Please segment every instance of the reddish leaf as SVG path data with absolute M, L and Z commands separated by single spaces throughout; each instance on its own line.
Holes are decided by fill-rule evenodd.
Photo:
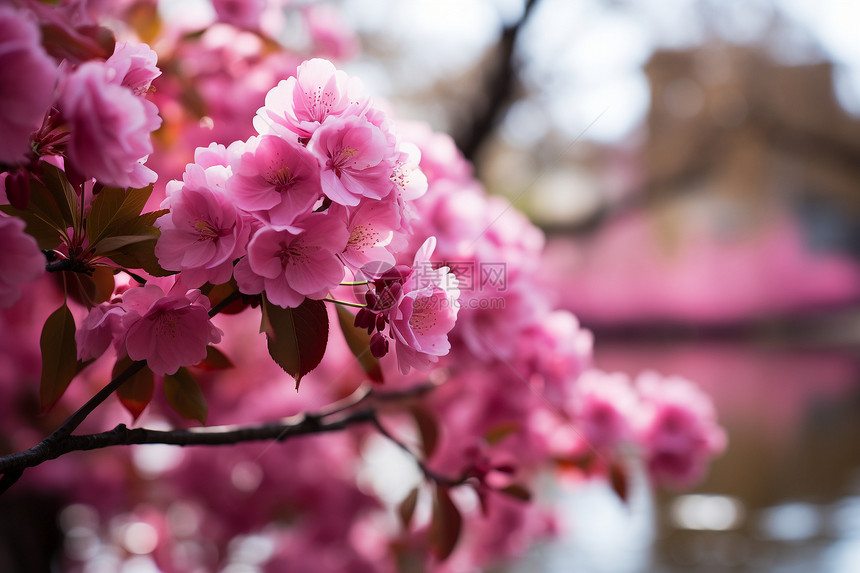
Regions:
M 419 493 L 419 488 L 415 486 L 398 507 L 398 513 L 404 529 L 408 530 L 416 507 Z
M 527 502 L 531 500 L 531 493 L 523 485 L 519 484 L 513 484 L 499 490 L 499 492 L 514 498 Z
M 518 431 L 520 428 L 519 424 L 513 422 L 509 422 L 496 425 L 491 428 L 485 433 L 484 437 L 489 445 L 493 445 L 499 442 L 509 435 Z
M 106 28 L 97 26 L 80 26 L 76 28 L 66 25 L 61 25 L 50 23 L 44 23 L 41 27 L 42 43 L 48 53 L 58 60 L 68 60 L 72 63 L 78 64 L 88 60 L 97 59 L 105 60 L 114 53 L 115 39 L 112 32 Z
M 211 345 L 207 347 L 207 354 L 205 359 L 195 366 L 197 368 L 208 371 L 213 371 L 229 369 L 234 367 L 233 363 L 225 354 L 215 347 Z
M 619 464 L 613 464 L 610 468 L 609 478 L 610 484 L 613 490 L 623 502 L 627 503 L 629 494 L 629 485 L 627 473 L 623 467 Z
M 40 339 L 40 346 L 42 358 L 42 368 L 40 386 L 40 402 L 43 411 L 47 411 L 57 402 L 79 370 L 75 337 L 75 325 L 73 317 L 67 305 L 63 304 L 60 308 L 50 315 L 43 326 Z
M 336 305 L 338 318 L 341 330 L 350 350 L 359 362 L 364 371 L 372 381 L 379 383 L 384 383 L 383 376 L 379 361 L 370 351 L 369 345 L 370 337 L 366 330 L 355 327 L 354 323 L 355 317 L 351 312 L 341 305 Z
M 154 375 L 149 368 L 144 367 L 125 382 L 117 389 L 117 395 L 123 405 L 131 414 L 135 422 L 152 399 L 154 390 Z M 115 378 L 135 362 L 126 356 L 117 360 L 113 368 L 112 375 Z
M 307 299 L 298 307 L 285 309 L 273 304 L 264 296 L 263 301 L 263 316 L 260 330 L 266 334 L 269 352 L 273 359 L 289 374 L 295 378 L 297 391 L 302 377 L 312 370 L 321 362 L 327 345 L 329 325 L 328 316 L 323 301 Z
M 185 418 L 196 420 L 205 425 L 208 412 L 208 407 L 204 397 L 194 377 L 184 368 L 180 368 L 174 375 L 164 375 L 164 391 L 168 402 L 175 411 Z
M 90 308 L 96 305 L 109 300 L 113 292 L 115 285 L 113 268 L 97 266 L 91 276 L 78 272 L 55 273 L 61 284 L 64 279 L 67 293 L 73 299 Z
M 211 306 L 214 307 L 229 296 L 238 290 L 238 285 L 232 277 L 231 280 L 225 283 L 217 285 L 205 284 L 201 287 L 201 291 L 209 298 Z M 219 312 L 222 314 L 237 314 L 243 311 L 248 306 L 242 297 L 238 297 Z
M 410 412 L 414 418 L 422 440 L 422 448 L 424 453 L 425 459 L 430 459 L 435 451 L 438 442 L 439 434 L 438 422 L 435 416 L 428 410 L 421 406 L 416 405 L 409 408 Z
M 441 561 L 447 559 L 453 552 L 458 542 L 462 527 L 462 516 L 450 497 L 448 488 L 437 484 L 433 515 L 430 530 L 430 543 L 436 557 Z

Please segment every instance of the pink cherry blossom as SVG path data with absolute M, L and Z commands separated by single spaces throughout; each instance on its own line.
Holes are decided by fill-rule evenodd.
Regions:
M 57 76 L 57 66 L 41 46 L 39 28 L 26 13 L 0 6 L 0 134 L 0 163 L 12 164 L 24 161 L 25 155 L 30 149 L 29 139 L 31 134 L 38 129 L 52 100 Z
M 162 74 L 157 67 L 157 53 L 146 44 L 135 44 L 124 42 L 116 45 L 113 55 L 105 62 L 105 66 L 112 71 L 111 78 L 112 82 L 131 89 L 134 94 L 139 96 L 147 93 L 153 80 Z
M 112 342 L 121 344 L 124 333 L 121 320 L 126 311 L 120 303 L 104 303 L 93 307 L 77 329 L 75 335 L 77 345 L 78 359 L 84 361 L 97 358 L 105 352 Z
M 368 98 L 364 95 L 361 82 L 355 78 L 349 78 L 345 72 L 337 70 L 331 62 L 317 58 L 303 62 L 297 69 L 296 76 L 283 80 L 266 94 L 264 107 L 260 108 L 254 120 L 254 126 L 260 134 L 277 133 L 286 136 L 291 132 L 301 138 L 309 138 L 328 117 L 335 116 L 362 115 L 370 103 Z
M 156 106 L 151 102 L 136 96 L 130 89 L 113 83 L 111 76 L 116 73 L 102 62 L 86 62 L 67 78 L 60 101 L 61 112 L 70 125 L 71 135 L 68 146 L 68 159 L 79 172 L 104 184 L 122 187 L 142 187 L 157 180 L 156 173 L 141 164 L 153 150 L 149 134 L 162 124 Z
M 232 163 L 234 175 L 228 183 L 228 188 L 237 206 L 266 222 L 278 226 L 291 225 L 297 218 L 310 212 L 314 204 L 322 195 L 319 166 L 315 157 L 299 144 L 275 136 L 265 135 L 250 138 L 241 153 L 236 153 Z
M 388 201 L 369 200 L 363 202 L 353 211 L 347 215 L 347 227 L 350 234 L 347 244 L 340 256 L 346 265 L 355 272 L 369 263 L 379 263 L 375 266 L 392 267 L 395 263 L 395 258 L 391 251 L 390 246 L 395 235 L 394 230 L 399 228 L 400 219 L 396 204 Z
M 0 276 L 0 308 L 9 308 L 17 302 L 21 295 L 21 287 L 39 278 L 45 271 L 45 258 L 33 237 L 24 232 L 25 224 L 21 219 L 0 215 Z
M 265 290 L 267 298 L 274 304 L 284 307 L 297 307 L 307 297 L 320 299 L 339 284 L 344 275 L 344 267 L 336 255 L 343 250 L 348 238 L 346 227 L 341 218 L 328 214 L 319 213 L 309 215 L 297 221 L 296 226 L 280 229 L 268 227 L 255 233 L 248 246 L 248 256 L 238 263 L 234 273 L 241 292 L 248 294 L 257 294 Z
M 356 55 L 359 51 L 359 42 L 357 36 L 349 26 L 342 13 L 333 6 L 326 4 L 309 4 L 303 10 L 304 21 L 312 40 L 315 53 L 340 60 L 348 59 Z
M 589 446 L 602 451 L 610 450 L 626 440 L 633 439 L 632 420 L 638 406 L 638 397 L 628 377 L 622 374 L 607 374 L 593 369 L 584 373 L 576 382 L 576 394 L 571 408 L 576 427 Z
M 396 343 L 398 367 L 402 374 L 407 374 L 412 367 L 425 371 L 442 356 L 446 355 L 451 348 L 447 334 L 454 326 L 459 308 L 457 300 L 459 296 L 458 281 L 446 266 L 434 270 L 429 260 L 435 248 L 435 239 L 431 237 L 422 246 L 416 254 L 413 264 L 413 271 L 403 284 L 402 296 L 390 312 L 391 330 Z
M 540 314 L 536 312 L 531 325 L 521 327 L 514 362 L 524 370 L 540 375 L 543 379 L 547 396 L 550 400 L 565 401 L 578 386 L 571 384 L 589 365 L 593 346 L 593 336 L 591 332 L 582 328 L 574 315 L 566 311 L 556 310 Z
M 227 149 L 220 145 L 213 144 L 208 148 L 199 148 L 195 156 L 206 161 L 211 166 L 204 167 L 197 163 L 189 163 L 183 176 L 183 182 L 171 181 L 166 187 L 167 197 L 161 208 L 170 208 L 171 212 L 159 218 L 157 222 L 161 232 L 155 251 L 161 265 L 168 270 L 182 271 L 183 284 L 188 287 L 197 287 L 206 282 L 220 284 L 229 281 L 233 270 L 233 260 L 244 255 L 250 232 L 250 226 L 244 222 L 241 214 L 232 203 L 226 192 L 226 182 L 230 175 L 230 169 L 227 165 Z M 221 164 L 216 163 L 215 156 L 221 155 Z
M 255 30 L 260 28 L 260 19 L 266 7 L 266 0 L 213 0 L 212 4 L 220 21 L 241 28 Z
M 391 177 L 397 156 L 394 147 L 385 132 L 363 117 L 330 118 L 311 137 L 308 147 L 317 157 L 320 162 L 323 193 L 333 201 L 342 205 L 353 206 L 358 204 L 361 197 L 380 199 L 387 196 L 394 186 Z
M 129 357 L 134 360 L 147 360 L 147 364 L 154 373 L 161 375 L 174 373 L 181 367 L 197 364 L 206 357 L 208 345 L 220 342 L 223 332 L 211 323 L 208 313 L 210 305 L 209 300 L 195 288 L 183 294 L 171 292 L 166 295 L 160 287 L 152 284 L 127 290 L 122 296 L 122 305 L 126 312 L 122 320 L 122 327 L 126 331 L 125 347 Z
M 636 418 L 637 438 L 644 453 L 649 474 L 656 483 L 679 487 L 688 486 L 701 477 L 710 458 L 724 449 L 727 441 L 724 430 L 717 424 L 715 410 L 709 397 L 692 383 L 680 377 L 663 378 L 654 373 L 644 373 L 637 378 L 636 387 L 641 397 L 641 406 Z

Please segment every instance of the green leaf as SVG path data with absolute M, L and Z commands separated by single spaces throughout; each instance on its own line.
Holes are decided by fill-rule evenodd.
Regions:
M 383 374 L 378 359 L 372 355 L 369 346 L 370 336 L 365 329 L 357 328 L 354 324 L 355 317 L 348 309 L 341 305 L 335 305 L 341 330 L 349 348 L 358 361 L 364 371 L 372 381 L 379 383 L 384 383 Z
M 448 488 L 441 485 L 437 485 L 434 505 L 433 516 L 430 528 L 430 543 L 436 557 L 441 561 L 446 560 L 453 552 L 459 540 L 462 527 L 462 517 L 458 509 L 451 500 Z
M 153 398 L 154 388 L 154 374 L 148 367 L 144 367 L 120 386 L 116 392 L 118 397 L 123 405 L 131 414 L 135 421 Z M 126 356 L 117 360 L 113 368 L 112 375 L 115 378 L 135 362 Z
M 329 322 L 324 303 L 319 300 L 305 299 L 299 307 L 285 309 L 273 304 L 264 295 L 263 300 L 263 318 L 260 331 L 266 333 L 268 350 L 273 359 L 289 374 L 295 378 L 297 391 L 302 377 L 315 368 L 322 360 L 328 341 Z
M 181 368 L 174 374 L 164 376 L 164 391 L 168 402 L 175 411 L 185 418 L 196 420 L 205 425 L 208 413 L 208 407 L 204 397 L 195 379 L 186 368 Z
M 129 245 L 145 241 L 152 240 L 152 236 L 148 234 L 146 235 L 120 235 L 103 238 L 98 244 L 98 250 L 99 254 L 106 254 L 108 257 L 112 251 L 118 251 Z
M 144 188 L 127 190 L 108 187 L 103 188 L 93 199 L 86 221 L 86 231 L 91 245 L 96 246 L 101 239 L 116 235 L 121 231 L 123 235 L 136 234 L 140 233 L 129 232 L 128 226 L 138 218 L 152 191 L 152 185 Z
M 234 367 L 234 365 L 230 359 L 217 348 L 211 345 L 207 346 L 207 354 L 204 360 L 194 366 L 197 368 L 208 371 L 213 371 L 229 369 Z
M 527 502 L 531 500 L 531 493 L 523 485 L 519 484 L 513 484 L 499 490 L 499 492 L 514 498 Z
M 43 412 L 50 410 L 63 394 L 72 380 L 79 370 L 75 337 L 75 323 L 68 306 L 64 303 L 61 307 L 52 313 L 46 321 L 41 332 L 40 345 L 42 360 L 42 368 L 40 386 L 40 401 Z
M 439 428 L 437 419 L 430 411 L 422 406 L 415 405 L 408 408 L 415 421 L 422 440 L 422 447 L 425 459 L 430 459 L 435 451 L 439 437 Z
M 26 224 L 25 232 L 35 238 L 40 249 L 51 250 L 57 247 L 61 241 L 61 233 L 54 225 L 46 221 L 32 210 L 28 209 L 23 211 L 16 209 L 10 205 L 1 205 L 0 211 L 7 214 L 21 218 Z
M 141 269 L 153 276 L 161 277 L 176 274 L 176 271 L 169 271 L 162 268 L 154 252 L 157 239 L 153 239 L 139 242 L 128 245 L 121 250 L 110 253 L 107 255 L 113 262 L 122 267 L 128 269 Z
M 415 486 L 398 507 L 398 514 L 404 529 L 408 530 L 416 507 L 419 494 L 419 488 Z
M 9 205 L 5 205 L 0 208 L 4 213 L 19 217 L 26 222 L 26 232 L 35 238 L 42 249 L 52 249 L 58 246 L 67 228 L 74 226 L 75 218 L 70 212 L 64 194 L 59 202 L 45 184 L 34 177 L 30 177 L 29 181 L 30 189 L 30 200 L 26 210 L 19 210 Z
M 39 168 L 41 172 L 41 177 L 46 189 L 51 195 L 59 210 L 66 227 L 71 227 L 78 228 L 80 215 L 80 206 L 77 194 L 67 178 L 66 174 L 60 169 L 46 162 L 41 162 Z

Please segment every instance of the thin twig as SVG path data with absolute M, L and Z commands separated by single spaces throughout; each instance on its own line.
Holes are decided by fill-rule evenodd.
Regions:
M 383 426 L 374 412 L 374 414 L 370 421 L 382 435 L 408 454 L 413 458 L 424 476 L 429 480 L 433 481 L 439 484 L 451 487 L 464 484 L 468 476 L 453 478 L 439 474 L 431 469 L 407 446 L 402 442 L 396 438 Z

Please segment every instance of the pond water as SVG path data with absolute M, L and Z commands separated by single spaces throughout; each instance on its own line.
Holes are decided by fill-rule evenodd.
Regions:
M 565 535 L 534 552 L 510 571 L 581 572 L 585 573 L 620 572 L 796 572 L 855 573 L 860 570 L 860 351 L 849 348 L 810 348 L 782 345 L 725 341 L 610 342 L 603 337 L 595 352 L 595 365 L 606 371 L 621 371 L 633 375 L 646 369 L 683 376 L 695 381 L 712 396 L 730 439 L 726 452 L 712 464 L 707 479 L 690 492 L 652 494 L 640 476 L 636 478 L 629 506 L 623 506 L 605 486 L 556 488 L 546 495 L 565 512 Z

